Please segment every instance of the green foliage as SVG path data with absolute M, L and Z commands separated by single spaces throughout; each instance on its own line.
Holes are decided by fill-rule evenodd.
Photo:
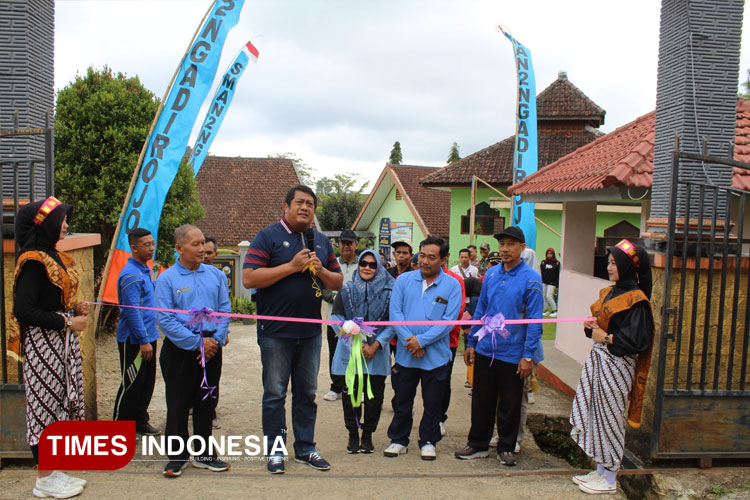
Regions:
M 747 72 L 747 79 L 740 85 L 745 88 L 745 93 L 739 92 L 739 96 L 744 98 L 750 100 L 750 69 L 748 69 Z
M 268 158 L 288 159 L 292 161 L 297 172 L 301 184 L 311 186 L 314 184 L 314 170 L 309 166 L 293 152 L 284 153 L 273 155 L 267 155 Z
M 240 314 L 253 315 L 256 311 L 256 307 L 254 302 L 247 298 L 243 296 L 234 296 L 231 301 L 231 312 L 234 314 Z M 248 318 L 233 318 L 232 321 L 254 321 Z
M 85 76 L 77 76 L 75 80 L 57 93 L 55 121 L 55 181 L 57 197 L 74 206 L 70 230 L 77 232 L 96 232 L 101 234 L 102 242 L 95 254 L 96 262 L 101 265 L 105 253 L 109 248 L 134 168 L 158 106 L 158 99 L 140 83 L 138 77 L 129 78 L 121 73 L 114 74 L 106 65 L 100 72 L 89 67 Z
M 368 186 L 369 182 L 365 182 L 355 192 L 354 187 L 360 182 L 359 176 L 352 174 L 338 174 L 331 178 L 325 177 L 319 180 L 316 185 L 316 193 L 320 199 L 316 214 L 323 230 L 342 230 L 351 226 L 359 212 L 363 202 L 362 191 Z
M 105 66 L 101 71 L 89 67 L 85 76 L 77 76 L 75 80 L 58 92 L 55 119 L 55 182 L 57 196 L 73 206 L 71 231 L 101 233 L 102 243 L 94 250 L 95 269 L 101 268 L 112 241 L 124 200 L 142 148 L 160 102 L 154 94 L 143 86 L 137 77 L 128 77 Z M 174 261 L 173 230 L 183 223 L 193 223 L 205 214 L 199 202 L 191 167 L 182 164 L 165 201 L 158 237 L 156 258 L 165 264 Z
M 719 496 L 723 496 L 727 494 L 732 492 L 732 490 L 727 489 L 727 488 L 720 484 L 716 485 L 712 485 L 711 488 L 711 493 L 714 495 Z
M 451 164 L 455 162 L 460 160 L 461 158 L 459 154 L 459 148 L 456 142 L 454 142 L 451 147 L 447 161 L 448 164 Z
M 154 259 L 166 267 L 174 263 L 175 258 L 174 241 L 174 230 L 181 225 L 194 223 L 205 216 L 205 210 L 200 202 L 193 173 L 192 167 L 184 161 L 182 161 L 165 200 L 159 225 L 158 242 Z
M 389 159 L 389 163 L 393 164 L 400 165 L 403 159 L 402 157 L 401 146 L 399 141 L 395 141 L 393 147 L 391 151 Z

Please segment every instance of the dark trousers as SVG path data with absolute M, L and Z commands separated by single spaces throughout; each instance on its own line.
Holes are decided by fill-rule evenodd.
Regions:
M 385 381 L 386 377 L 382 375 L 366 375 L 363 394 L 362 403 L 359 407 L 354 408 L 351 401 L 349 388 L 345 387 L 342 402 L 345 426 L 351 435 L 358 433 L 359 429 L 357 422 L 362 422 L 362 414 L 364 406 L 364 421 L 361 425 L 362 430 L 366 433 L 372 434 L 376 431 L 381 413 L 384 397 Z M 369 380 L 373 395 L 371 399 L 367 397 L 367 380 Z M 359 378 L 356 376 L 352 391 L 356 391 L 358 387 Z
M 160 356 L 160 364 L 165 385 L 167 415 L 164 436 L 178 436 L 182 438 L 183 444 L 187 445 L 188 434 L 188 416 L 189 408 L 193 407 L 193 434 L 202 437 L 207 445 L 212 432 L 212 416 L 216 401 L 210 396 L 204 399 L 207 391 L 200 387 L 203 377 L 203 370 L 198 360 L 199 350 L 190 351 L 179 348 L 167 338 L 163 344 Z M 222 350 L 220 347 L 217 352 L 206 364 L 206 378 L 209 386 L 217 386 L 221 367 Z M 189 454 L 186 449 L 180 455 L 169 455 L 169 460 L 188 460 Z
M 493 427 L 497 424 L 499 439 L 497 452 L 514 452 L 519 425 L 524 380 L 520 378 L 517 372 L 518 365 L 475 354 L 474 363 L 474 381 L 472 390 L 471 413 L 471 426 L 468 439 L 468 446 L 478 450 L 487 450 L 493 433 Z
M 441 421 L 444 422 L 448 419 L 447 412 L 450 405 L 451 395 L 451 384 L 452 372 L 457 351 L 457 347 L 450 348 L 452 354 L 451 359 L 447 365 L 448 375 L 446 381 L 442 403 L 442 410 Z
M 445 381 L 448 376 L 448 364 L 431 370 L 406 367 L 396 364 L 392 368 L 392 382 L 395 390 L 394 403 L 394 416 L 388 430 L 388 436 L 391 442 L 407 446 L 413 423 L 412 410 L 417 387 L 421 382 L 421 388 L 424 410 L 419 429 L 419 439 L 418 443 L 420 448 L 428 442 L 434 444 L 440 441 L 441 437 L 439 426 Z
M 345 385 L 344 376 L 331 374 L 332 362 L 338 341 L 338 337 L 332 327 L 333 326 L 327 325 L 327 337 L 329 356 L 329 370 L 331 381 L 330 390 L 340 394 L 344 391 Z
M 153 394 L 156 374 L 156 363 L 157 341 L 152 341 L 151 345 L 153 352 L 153 356 L 150 361 L 141 360 L 140 367 L 137 371 L 133 363 L 140 350 L 140 346 L 126 342 L 118 342 L 121 382 L 115 400 L 113 415 L 113 420 L 134 420 L 137 427 L 149 422 L 148 408 Z

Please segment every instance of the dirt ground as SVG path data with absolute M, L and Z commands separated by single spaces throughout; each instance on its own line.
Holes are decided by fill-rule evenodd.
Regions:
M 461 462 L 453 457 L 453 452 L 465 444 L 470 418 L 470 399 L 465 386 L 465 367 L 459 358 L 455 364 L 452 379 L 453 395 L 447 423 L 447 434 L 437 446 L 438 460 L 431 462 L 422 461 L 416 444 L 418 424 L 414 426 L 409 454 L 395 458 L 385 458 L 381 452 L 389 442 L 386 433 L 392 414 L 389 403 L 393 393 L 388 383 L 380 425 L 374 437 L 376 452 L 370 455 L 348 455 L 345 450 L 347 439 L 340 401 L 330 402 L 321 399 L 330 385 L 327 344 L 323 342 L 321 367 L 318 382 L 316 441 L 320 452 L 332 465 L 331 471 L 321 472 L 291 460 L 286 463 L 286 475 L 272 476 L 265 471 L 265 462 L 257 459 L 232 461 L 232 468 L 228 472 L 216 473 L 187 467 L 180 478 L 168 479 L 160 474 L 166 462 L 161 456 L 150 460 L 134 460 L 121 470 L 82 472 L 75 474 L 88 480 L 89 484 L 80 498 L 113 499 L 155 499 L 188 497 L 197 499 L 310 497 L 331 498 L 498 498 L 506 495 L 518 499 L 589 499 L 569 479 L 576 472 L 565 461 L 546 454 L 538 448 L 528 431 L 516 467 L 504 467 L 494 457 Z M 261 364 L 254 326 L 231 323 L 230 345 L 225 348 L 220 401 L 217 409 L 222 428 L 214 430 L 214 435 L 261 435 Z M 115 340 L 111 337 L 99 340 L 97 350 L 98 408 L 100 420 L 110 418 L 119 379 Z M 1 483 L 0 498 L 30 498 L 35 471 L 27 467 L 9 467 L 0 472 Z M 529 412 L 550 415 L 566 415 L 570 407 L 569 399 L 543 384 Z M 166 414 L 163 382 L 157 369 L 157 383 L 150 408 L 151 424 L 163 430 Z M 415 408 L 415 422 L 421 417 L 421 397 L 418 393 Z M 291 427 L 290 396 L 287 400 L 287 421 Z M 142 457 L 139 443 L 135 458 Z M 626 498 L 619 489 L 615 498 Z M 292 432 L 286 446 L 291 450 Z

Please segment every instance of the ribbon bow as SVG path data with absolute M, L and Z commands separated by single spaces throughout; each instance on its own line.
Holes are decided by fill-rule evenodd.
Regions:
M 505 327 L 505 318 L 502 313 L 498 313 L 494 316 L 484 315 L 481 320 L 483 325 L 475 334 L 478 343 L 480 341 L 489 334 L 492 342 L 492 350 L 493 352 L 490 366 L 494 360 L 496 347 L 496 341 L 495 334 L 499 334 L 503 339 L 507 339 L 511 334 Z
M 202 308 L 191 308 L 189 313 L 191 318 L 185 324 L 186 327 L 193 328 L 198 325 L 201 338 L 200 344 L 201 364 L 203 371 L 203 378 L 199 387 L 207 391 L 202 400 L 204 400 L 210 396 L 214 399 L 217 399 L 216 391 L 218 387 L 209 385 L 207 381 L 205 351 L 203 339 L 203 325 L 204 321 L 216 323 L 220 323 L 224 320 L 213 315 L 213 310 L 209 308 L 206 307 Z
M 339 324 L 339 335 L 343 338 L 344 342 L 348 342 L 351 346 L 351 351 L 345 374 L 345 380 L 353 407 L 358 407 L 361 405 L 365 388 L 366 387 L 368 398 L 373 399 L 373 394 L 368 376 L 366 383 L 364 377 L 365 373 L 369 374 L 367 366 L 367 361 L 362 351 L 362 343 L 366 342 L 367 338 L 375 335 L 375 330 L 371 327 L 365 324 L 363 317 L 357 317 L 352 320 L 342 321 Z M 359 419 L 357 419 L 357 426 L 360 427 Z M 358 378 L 358 384 L 354 383 Z

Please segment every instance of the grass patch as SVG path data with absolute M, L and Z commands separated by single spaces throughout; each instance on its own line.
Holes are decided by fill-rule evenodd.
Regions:
M 543 331 L 542 340 L 554 340 L 556 336 L 556 331 L 557 323 L 543 323 Z

